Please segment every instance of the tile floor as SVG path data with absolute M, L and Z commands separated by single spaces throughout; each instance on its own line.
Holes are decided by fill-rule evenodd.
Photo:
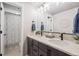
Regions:
M 11 46 L 7 48 L 5 48 L 5 52 L 4 56 L 21 56 L 20 46 L 18 45 L 14 45 L 16 46 Z

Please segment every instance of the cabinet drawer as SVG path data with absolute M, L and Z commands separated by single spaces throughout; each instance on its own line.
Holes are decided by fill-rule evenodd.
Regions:
M 43 51 L 47 52 L 47 46 L 45 44 L 41 43 L 39 43 L 39 49 L 43 50 Z
M 58 56 L 70 56 L 70 55 L 60 51 L 58 52 Z
M 44 50 L 39 49 L 39 56 L 47 56 L 47 52 L 42 51 Z
M 38 47 L 33 45 L 32 52 L 33 50 L 33 55 L 34 53 L 38 55 Z
M 52 48 L 51 53 L 52 56 L 69 56 L 69 55 L 56 49 Z
M 38 52 L 37 54 L 35 51 L 32 51 L 32 56 L 38 56 Z
M 33 45 L 38 46 L 38 42 L 35 40 L 33 40 L 32 43 Z

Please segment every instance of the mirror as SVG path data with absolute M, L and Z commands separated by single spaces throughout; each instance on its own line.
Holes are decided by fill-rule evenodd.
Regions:
M 74 21 L 75 16 L 77 13 L 79 5 L 79 2 L 45 2 L 43 3 L 42 3 L 40 7 L 37 9 L 36 8 L 37 12 L 36 17 L 36 22 L 37 30 L 35 31 L 40 31 L 41 22 L 45 23 L 44 24 L 44 31 L 53 32 L 69 33 L 73 33 Z

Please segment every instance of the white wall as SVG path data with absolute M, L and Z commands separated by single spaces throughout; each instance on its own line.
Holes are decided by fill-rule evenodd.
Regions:
M 73 21 L 75 16 L 77 12 L 77 8 L 74 8 L 69 10 L 56 14 L 57 15 L 53 15 L 54 23 L 54 32 L 59 32 L 72 33 L 73 29 Z
M 31 34 L 31 27 L 34 14 L 33 15 L 34 10 L 30 4 L 29 6 L 27 2 L 26 4 L 24 4 L 23 12 L 24 10 L 23 15 L 23 22 L 22 23 L 23 27 L 23 31 L 22 29 L 23 33 L 23 38 L 22 42 L 23 40 L 22 44 L 26 43 L 24 44 L 26 45 L 22 48 L 25 48 L 21 51 L 23 51 L 23 53 L 27 51 L 27 46 L 26 48 L 27 44 L 27 40 L 25 40 L 28 34 Z
M 28 2 L 23 3 L 25 2 L 22 3 L 16 2 L 17 3 L 13 2 L 16 4 L 20 6 L 22 6 L 22 35 L 21 46 L 22 56 L 23 54 L 23 45 L 28 34 L 31 34 L 31 27 L 32 21 L 34 17 L 34 13 L 35 11 L 33 7 L 31 6 L 33 5 L 29 5 Z M 27 42 L 25 43 L 27 44 Z M 26 45 L 26 46 L 27 46 L 28 45 Z

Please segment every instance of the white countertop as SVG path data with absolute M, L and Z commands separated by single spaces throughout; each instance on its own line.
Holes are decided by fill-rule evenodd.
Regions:
M 44 37 L 45 36 L 40 37 L 42 36 L 31 35 L 28 35 L 28 37 L 33 38 L 35 40 L 45 44 L 56 49 L 66 53 L 73 56 L 79 56 L 79 44 L 77 44 L 74 42 L 73 42 L 66 40 L 61 41 L 61 39 L 53 38 L 52 39 Z

